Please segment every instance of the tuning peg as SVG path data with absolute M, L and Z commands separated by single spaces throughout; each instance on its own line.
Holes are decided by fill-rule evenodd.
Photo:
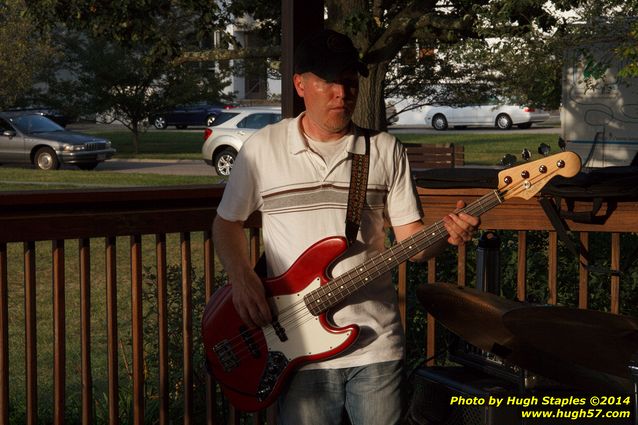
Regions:
M 544 143 L 541 143 L 538 148 L 538 153 L 544 156 L 548 156 L 550 154 L 551 148 L 550 146 Z
M 521 156 L 525 161 L 529 160 L 532 156 L 531 152 L 526 148 L 524 148 L 521 154 Z
M 561 137 L 559 137 L 558 140 L 558 144 L 561 150 L 564 151 L 565 151 L 566 145 L 565 140 Z
M 505 166 L 509 167 L 514 165 L 517 161 L 516 157 L 514 155 L 510 154 L 505 154 L 499 162 L 499 164 Z

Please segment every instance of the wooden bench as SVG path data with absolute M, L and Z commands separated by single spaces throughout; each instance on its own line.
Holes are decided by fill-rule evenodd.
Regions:
M 446 144 L 403 144 L 406 148 L 408 159 L 413 170 L 417 169 L 434 168 L 451 168 L 464 165 L 464 149 L 462 145 Z

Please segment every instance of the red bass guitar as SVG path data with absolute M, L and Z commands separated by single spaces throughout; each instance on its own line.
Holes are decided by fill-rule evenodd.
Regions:
M 233 306 L 230 286 L 226 285 L 215 292 L 206 306 L 202 321 L 202 332 L 209 369 L 232 404 L 242 411 L 255 411 L 266 407 L 275 401 L 289 375 L 301 365 L 326 359 L 337 355 L 349 347 L 357 338 L 359 329 L 356 324 L 338 328 L 327 319 L 326 312 L 354 292 L 424 249 L 448 237 L 443 222 L 439 221 L 334 279 L 329 272 L 331 264 L 347 249 L 344 237 L 332 237 L 321 240 L 307 249 L 283 275 L 265 280 L 264 284 L 274 319 L 271 324 L 259 329 L 250 329 L 242 322 Z M 511 197 L 530 199 L 555 175 L 571 177 L 580 171 L 580 158 L 572 152 L 564 152 L 501 171 L 498 176 L 498 188 L 460 210 L 478 217 Z

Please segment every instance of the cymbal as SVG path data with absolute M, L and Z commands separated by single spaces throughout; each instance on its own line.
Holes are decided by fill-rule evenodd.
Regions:
M 638 320 L 631 317 L 597 311 L 556 306 L 531 306 L 522 310 L 506 312 L 503 318 L 504 326 L 525 343 L 537 347 L 543 351 L 555 353 L 563 358 L 570 359 L 583 366 L 622 377 L 628 374 L 627 368 L 632 356 L 638 349 Z
M 510 300 L 470 288 L 445 283 L 421 284 L 417 289 L 417 297 L 426 310 L 446 327 L 472 344 L 486 351 L 498 354 L 499 346 L 508 346 L 514 337 L 510 330 L 505 327 L 502 318 L 506 312 L 526 307 L 526 303 Z
M 510 300 L 474 289 L 444 283 L 422 284 L 417 289 L 417 296 L 427 311 L 446 327 L 472 344 L 484 350 L 494 353 L 506 361 L 570 386 L 588 390 L 626 391 L 632 388 L 628 367 L 631 356 L 638 348 L 638 321 L 632 318 L 594 311 L 551 306 L 542 306 Z

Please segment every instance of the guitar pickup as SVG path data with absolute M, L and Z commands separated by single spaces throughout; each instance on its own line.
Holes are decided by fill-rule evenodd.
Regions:
M 253 338 L 252 331 L 247 327 L 242 325 L 240 328 L 240 333 L 244 342 L 248 348 L 250 353 L 253 358 L 260 358 L 260 353 L 259 348 L 257 344 Z
M 285 329 L 279 322 L 275 317 L 275 319 L 271 324 L 276 334 L 282 343 L 288 340 L 288 338 Z
M 239 366 L 239 361 L 237 357 L 233 351 L 231 346 L 228 340 L 223 340 L 216 344 L 213 349 L 222 367 L 225 372 L 231 372 L 235 368 Z

